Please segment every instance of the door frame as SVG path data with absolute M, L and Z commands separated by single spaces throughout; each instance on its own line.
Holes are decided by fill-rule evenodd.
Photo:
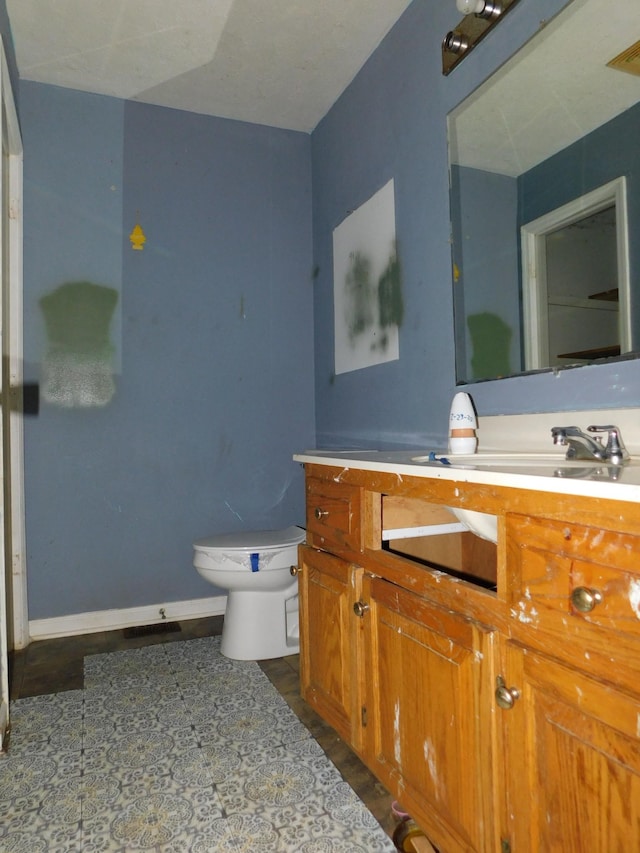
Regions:
M 632 331 L 630 304 L 630 279 L 626 177 L 622 176 L 597 188 L 526 224 L 521 227 L 522 283 L 525 370 L 531 370 L 549 367 L 547 276 L 546 278 L 546 236 L 551 233 L 612 205 L 616 207 L 617 279 L 619 294 L 619 331 L 621 354 L 628 352 L 632 349 Z
M 10 424 L 10 464 L 11 490 L 10 505 L 4 509 L 10 514 L 12 550 L 11 558 L 12 584 L 12 644 L 15 649 L 25 648 L 29 642 L 27 589 L 24 485 L 24 439 L 22 406 L 23 364 L 23 145 L 15 102 L 3 43 L 0 38 L 0 93 L 7 125 L 9 201 L 5 225 L 8 229 L 9 261 L 8 302 L 8 315 L 5 326 L 7 330 L 5 355 L 8 359 L 10 387 L 8 391 L 11 405 Z

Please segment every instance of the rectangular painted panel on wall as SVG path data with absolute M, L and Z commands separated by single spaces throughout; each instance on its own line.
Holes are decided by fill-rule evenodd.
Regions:
M 335 373 L 339 374 L 399 359 L 399 328 L 403 313 L 399 262 L 397 257 L 396 241 L 394 185 L 391 180 L 333 230 L 334 262 Z

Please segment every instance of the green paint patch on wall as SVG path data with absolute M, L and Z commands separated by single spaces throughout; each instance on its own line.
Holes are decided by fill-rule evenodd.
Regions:
M 374 323 L 374 292 L 371 280 L 371 264 L 369 259 L 360 251 L 351 252 L 349 267 L 345 279 L 345 305 L 347 326 L 351 342 L 359 335 L 363 334 Z
M 372 279 L 370 259 L 362 252 L 354 251 L 350 256 L 350 263 L 345 279 L 345 317 L 351 342 L 368 332 L 373 335 L 370 346 L 371 350 L 385 350 L 389 342 L 388 328 L 393 326 L 400 327 L 404 316 L 401 265 L 394 245 L 385 268 L 375 283 Z
M 378 284 L 379 323 L 383 329 L 391 325 L 402 326 L 404 310 L 402 291 L 402 278 L 400 261 L 395 248 L 390 257 L 386 268 L 380 277 Z
M 115 391 L 113 376 L 113 345 L 110 339 L 110 325 L 119 296 L 115 289 L 87 282 L 70 282 L 62 285 L 40 299 L 39 303 L 43 313 L 47 337 L 47 350 L 43 362 L 42 394 L 45 401 L 65 407 L 81 407 L 104 406 L 111 400 Z
M 513 331 L 499 316 L 489 312 L 484 312 L 469 316 L 467 321 L 471 338 L 473 354 L 471 360 L 472 379 L 494 378 L 508 375 L 512 372 L 510 362 L 510 348 Z

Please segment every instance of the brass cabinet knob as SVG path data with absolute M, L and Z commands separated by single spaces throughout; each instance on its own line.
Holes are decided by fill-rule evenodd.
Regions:
M 366 612 L 370 609 L 368 604 L 362 601 L 358 601 L 354 603 L 353 608 L 355 615 L 362 618 Z
M 320 520 L 325 517 L 329 515 L 329 511 L 321 509 L 320 507 L 316 507 L 314 512 L 316 520 Z
M 597 590 L 584 587 L 576 587 L 571 594 L 571 602 L 574 608 L 580 612 L 585 613 L 591 612 L 602 599 L 602 594 Z
M 499 707 L 505 710 L 510 710 L 514 707 L 515 702 L 520 696 L 520 692 L 515 688 L 508 688 L 502 676 L 498 676 L 496 680 L 495 700 Z
M 295 577 L 296 576 L 300 573 L 300 569 L 301 568 L 296 565 L 292 565 L 290 568 L 290 574 Z

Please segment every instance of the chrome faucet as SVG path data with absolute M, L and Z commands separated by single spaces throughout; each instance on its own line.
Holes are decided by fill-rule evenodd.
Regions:
M 587 431 L 594 434 L 594 438 L 575 426 L 552 427 L 551 432 L 554 444 L 568 447 L 565 459 L 592 460 L 598 460 L 614 465 L 621 465 L 629 459 L 629 454 L 624 445 L 619 428 L 613 425 L 591 425 L 587 427 Z M 601 436 L 607 434 L 607 443 L 603 445 Z

